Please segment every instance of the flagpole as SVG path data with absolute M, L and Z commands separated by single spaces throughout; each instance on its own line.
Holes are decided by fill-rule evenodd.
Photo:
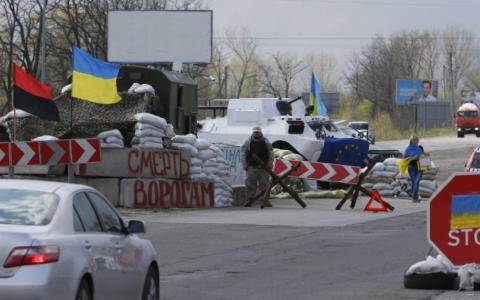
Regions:
M 13 111 L 13 135 L 12 137 L 14 143 L 16 140 L 16 121 L 17 123 L 16 116 L 16 112 L 14 100 L 14 89 L 12 89 L 11 98 L 12 105 Z M 13 179 L 14 177 L 14 168 L 11 163 L 11 158 L 8 160 L 10 161 L 9 165 L 8 174 L 10 179 Z M 10 153 L 7 154 L 10 155 Z

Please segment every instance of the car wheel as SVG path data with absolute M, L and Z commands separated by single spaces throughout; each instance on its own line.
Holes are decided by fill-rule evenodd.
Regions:
M 455 277 L 458 275 L 455 273 L 448 274 L 440 273 L 432 273 L 428 274 L 404 274 L 404 287 L 411 289 L 429 289 L 448 290 L 453 288 Z
M 476 137 L 480 137 L 480 131 L 476 131 Z
M 150 267 L 146 277 L 143 289 L 142 298 L 142 300 L 158 300 L 159 298 L 159 283 L 158 276 L 156 270 L 152 267 Z
M 92 295 L 92 291 L 90 286 L 88 282 L 84 279 L 81 280 L 83 281 L 81 281 L 76 294 L 75 300 L 91 300 L 93 299 Z
M 462 132 L 457 132 L 457 137 L 459 138 L 463 138 L 464 137 L 464 133 Z

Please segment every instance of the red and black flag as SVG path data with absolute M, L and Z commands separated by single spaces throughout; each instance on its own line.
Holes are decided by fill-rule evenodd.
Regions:
M 13 63 L 14 71 L 14 107 L 25 111 L 45 120 L 56 121 L 60 121 L 58 108 L 53 100 L 52 93 L 53 89 L 49 86 L 42 84 L 25 72 L 17 65 Z

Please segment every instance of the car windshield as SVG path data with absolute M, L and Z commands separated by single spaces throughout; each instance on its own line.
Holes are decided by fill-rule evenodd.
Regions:
M 0 224 L 25 225 L 45 225 L 49 224 L 54 214 L 58 204 L 58 198 L 55 194 L 44 192 L 13 189 L 0 189 Z
M 476 117 L 477 115 L 477 111 L 459 111 L 458 114 L 459 117 Z
M 368 123 L 350 123 L 349 126 L 350 127 L 357 130 L 368 130 Z

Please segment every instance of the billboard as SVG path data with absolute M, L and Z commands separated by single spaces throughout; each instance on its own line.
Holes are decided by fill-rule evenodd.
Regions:
M 431 102 L 436 101 L 438 94 L 438 81 L 434 80 L 433 81 L 425 80 L 396 80 L 396 101 L 397 105 L 403 105 L 415 103 L 424 101 Z
M 207 64 L 212 62 L 212 30 L 213 12 L 209 10 L 189 11 L 173 11 L 164 10 L 160 11 L 108 11 L 108 58 L 109 62 L 124 63 L 184 63 Z

